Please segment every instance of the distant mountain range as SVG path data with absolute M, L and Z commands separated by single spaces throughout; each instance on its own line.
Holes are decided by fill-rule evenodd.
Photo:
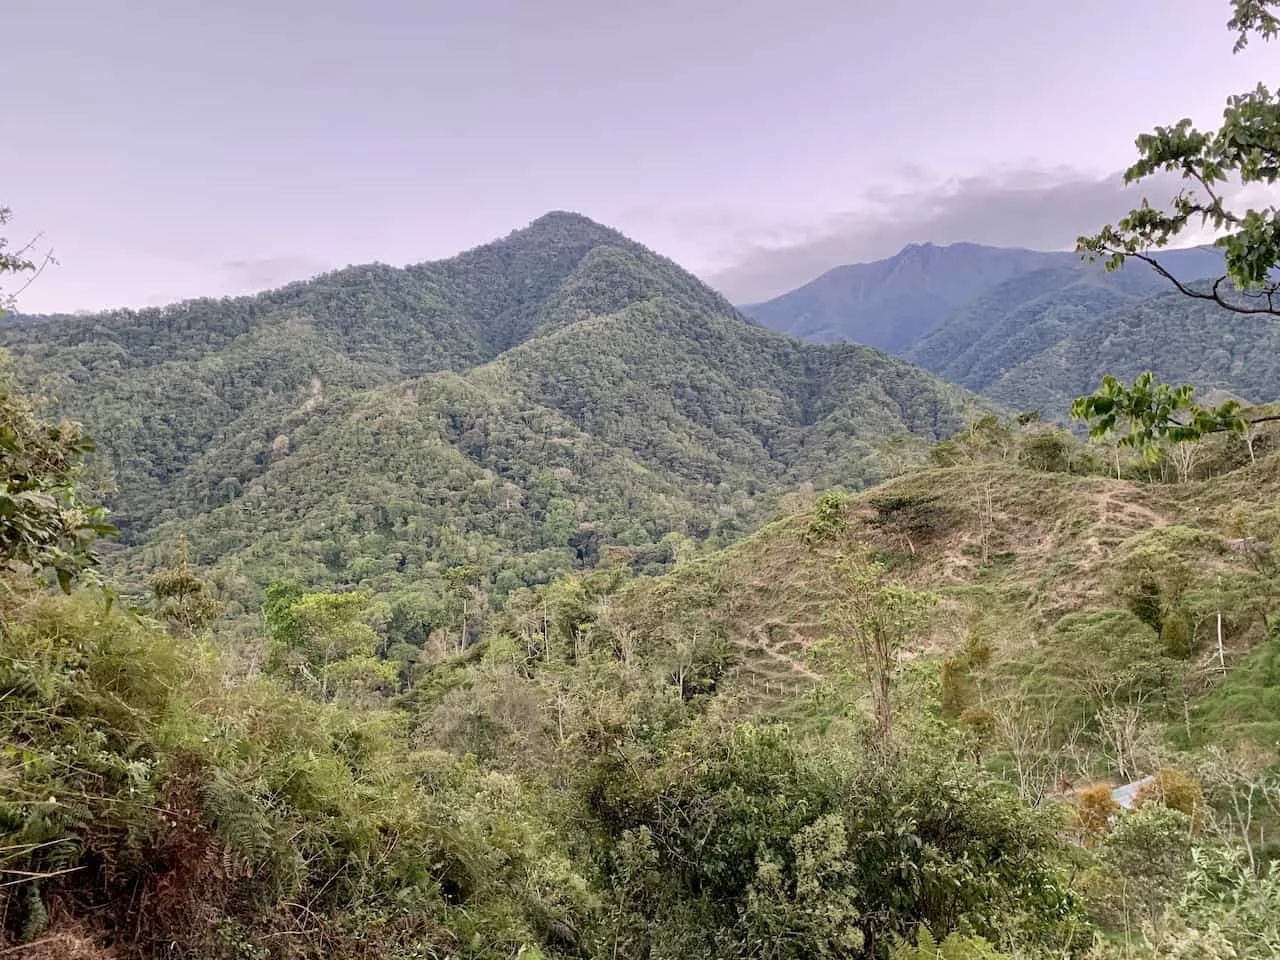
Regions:
M 1060 420 L 1074 397 L 1094 389 L 1105 373 L 1129 378 L 1150 368 L 1161 378 L 1261 403 L 1280 397 L 1280 326 L 1272 318 L 1234 314 L 1213 304 L 1184 297 L 1145 264 L 1133 261 L 1112 274 L 1069 253 L 1051 253 L 963 244 L 943 246 L 913 245 L 886 260 L 837 268 L 798 289 L 766 303 L 743 307 L 744 311 L 766 325 L 813 342 L 861 342 L 904 357 L 951 382 L 1018 409 L 1035 409 Z M 1220 275 L 1223 269 L 1221 253 L 1212 246 L 1162 252 L 1160 261 L 1185 283 Z
M 1163 291 L 1169 284 L 1144 264 L 1134 263 L 1111 275 L 1101 265 L 1082 262 L 1073 252 L 1046 252 L 963 243 L 940 246 L 927 243 L 910 245 L 889 259 L 834 268 L 807 284 L 771 300 L 742 307 L 743 313 L 776 330 L 816 343 L 856 342 L 904 356 L 911 347 L 946 321 L 958 309 L 974 303 L 978 298 L 995 293 L 1003 304 L 1024 290 L 1026 296 L 1042 296 L 1056 286 L 1090 282 L 1134 297 Z M 1221 273 L 1222 253 L 1209 246 L 1169 252 L 1162 257 L 1177 276 L 1193 280 Z

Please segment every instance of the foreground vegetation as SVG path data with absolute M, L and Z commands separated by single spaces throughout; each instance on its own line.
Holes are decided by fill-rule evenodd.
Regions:
M 218 640 L 222 597 L 185 560 L 153 577 L 147 597 L 119 598 L 93 585 L 90 516 L 75 498 L 83 445 L 73 428 L 44 424 L 6 387 L 4 436 L 44 445 L 40 457 L 7 458 L 6 490 L 41 490 L 6 521 L 0 711 L 6 735 L 0 778 L 0 900 L 7 944 L 31 956 L 725 957 L 1272 956 L 1277 944 L 1274 741 L 1275 583 L 1271 568 L 1280 463 L 1261 439 L 1249 466 L 1226 440 L 1213 455 L 1234 472 L 1213 484 L 1142 485 L 1074 472 L 1092 453 L 1049 428 L 977 425 L 934 454 L 942 464 L 854 498 L 829 493 L 728 551 L 683 559 L 663 578 L 638 577 L 625 558 L 527 590 L 421 647 L 396 645 L 367 597 L 281 582 L 267 591 L 260 642 Z M 1105 783 L 1158 771 L 1135 813 L 1118 813 Z M 1217 611 L 1226 617 L 1222 657 L 1211 640 Z

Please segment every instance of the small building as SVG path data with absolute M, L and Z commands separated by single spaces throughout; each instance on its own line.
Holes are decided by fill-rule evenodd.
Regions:
M 1123 809 L 1128 810 L 1133 809 L 1138 794 L 1143 787 L 1154 782 L 1154 777 L 1148 776 L 1139 780 L 1116 787 L 1111 792 L 1112 799 Z

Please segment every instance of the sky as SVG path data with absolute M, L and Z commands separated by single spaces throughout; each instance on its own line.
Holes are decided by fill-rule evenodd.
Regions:
M 741 303 L 781 293 L 838 264 L 887 256 L 909 242 L 965 240 L 1058 249 L 1134 205 L 1116 175 L 1133 159 L 1135 134 L 1185 116 L 1212 125 L 1229 95 L 1276 79 L 1277 49 L 1258 42 L 1233 57 L 1226 0 L 876 0 L 218 0 L 44 0 L 0 5 L 6 95 L 0 99 L 0 204 L 12 207 L 11 242 L 37 235 L 57 259 L 21 296 L 24 313 L 154 305 L 186 297 L 250 292 L 356 262 L 408 263 L 441 258 L 509 233 L 549 210 L 575 210 L 610 225 L 683 264 Z

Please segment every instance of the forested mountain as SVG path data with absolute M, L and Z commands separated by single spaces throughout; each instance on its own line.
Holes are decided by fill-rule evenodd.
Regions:
M 981 360 L 962 372 L 961 365 L 947 365 L 936 372 L 1009 405 L 1060 417 L 1075 397 L 1094 390 L 1105 374 L 1128 380 L 1152 370 L 1161 381 L 1190 384 L 1203 393 L 1223 393 L 1256 403 L 1268 403 L 1280 398 L 1280 326 L 1272 317 L 1232 313 L 1206 301 L 1191 299 L 1173 292 L 1137 301 L 1086 309 L 1069 302 L 1065 306 L 1041 303 L 1039 316 L 1003 342 L 985 339 L 986 353 L 981 348 L 964 353 L 962 363 L 980 354 Z
M 448 569 L 474 567 L 473 582 L 498 596 L 592 562 L 610 545 L 630 548 L 643 565 L 672 557 L 671 535 L 724 542 L 768 517 L 778 492 L 805 480 L 856 486 L 885 474 L 876 450 L 892 436 L 942 440 L 963 422 L 964 395 L 915 368 L 861 346 L 809 346 L 754 324 L 686 272 L 615 232 L 574 214 L 551 214 L 503 240 L 444 262 L 407 267 L 359 266 L 258 296 L 90 316 L 15 319 L 0 330 L 24 381 L 57 398 L 57 409 L 87 423 L 120 490 L 109 502 L 131 548 L 114 561 L 136 581 L 172 555 L 183 538 L 244 611 L 255 610 L 260 587 L 286 571 L 312 582 L 389 589 L 427 599 L 420 619 L 443 621 Z
M 1135 263 L 1114 274 L 1106 274 L 1100 264 L 1084 264 L 1075 253 L 1000 248 L 968 243 L 939 246 L 927 243 L 910 245 L 889 259 L 835 268 L 800 288 L 766 302 L 742 307 L 746 314 L 773 328 L 813 342 L 857 342 L 906 356 L 929 334 L 959 311 L 968 315 L 967 329 L 993 323 L 1030 300 L 1079 283 L 1094 283 L 1134 296 L 1162 291 L 1167 283 L 1144 265 Z M 1222 255 L 1210 247 L 1167 252 L 1164 258 L 1175 275 L 1190 281 L 1221 273 Z M 990 297 L 980 311 L 974 313 L 982 297 Z M 971 334 L 964 343 L 974 343 Z
M 101 443 L 111 453 L 120 485 L 134 492 L 115 506 L 127 530 L 152 522 L 162 505 L 143 506 L 140 501 L 165 499 L 158 492 L 209 445 L 280 408 L 299 392 L 369 387 L 437 370 L 462 370 L 487 361 L 538 332 L 658 294 L 679 294 L 710 310 L 729 311 L 724 300 L 673 265 L 609 229 L 575 214 L 551 213 L 503 240 L 447 260 L 399 269 L 376 264 L 349 268 L 252 297 L 191 301 L 164 308 L 45 318 L 10 318 L 0 330 L 0 343 L 25 359 L 19 374 L 60 400 L 66 410 L 88 419 Z
M 1107 372 L 1129 379 L 1149 369 L 1161 380 L 1189 383 L 1201 391 L 1224 392 L 1256 403 L 1280 397 L 1280 367 L 1276 365 L 1277 331 L 1265 317 L 1233 314 L 1213 304 L 1182 297 L 1146 265 L 1136 261 L 1111 274 L 1068 253 L 1042 253 L 958 244 L 946 247 L 911 246 L 889 260 L 840 268 L 781 298 L 743 309 L 767 325 L 816 341 L 847 339 L 881 346 L 949 381 L 1013 408 L 1041 411 L 1046 417 L 1063 419 L 1073 398 L 1093 390 Z M 1221 254 L 1212 247 L 1163 252 L 1161 262 L 1186 282 L 1222 270 Z
M 910 245 L 889 259 L 836 267 L 807 284 L 771 300 L 742 307 L 744 312 L 767 326 L 813 342 L 858 342 L 890 352 L 901 352 L 956 308 L 1003 281 L 1057 261 L 1060 255 L 963 243 L 942 246 L 927 243 Z

